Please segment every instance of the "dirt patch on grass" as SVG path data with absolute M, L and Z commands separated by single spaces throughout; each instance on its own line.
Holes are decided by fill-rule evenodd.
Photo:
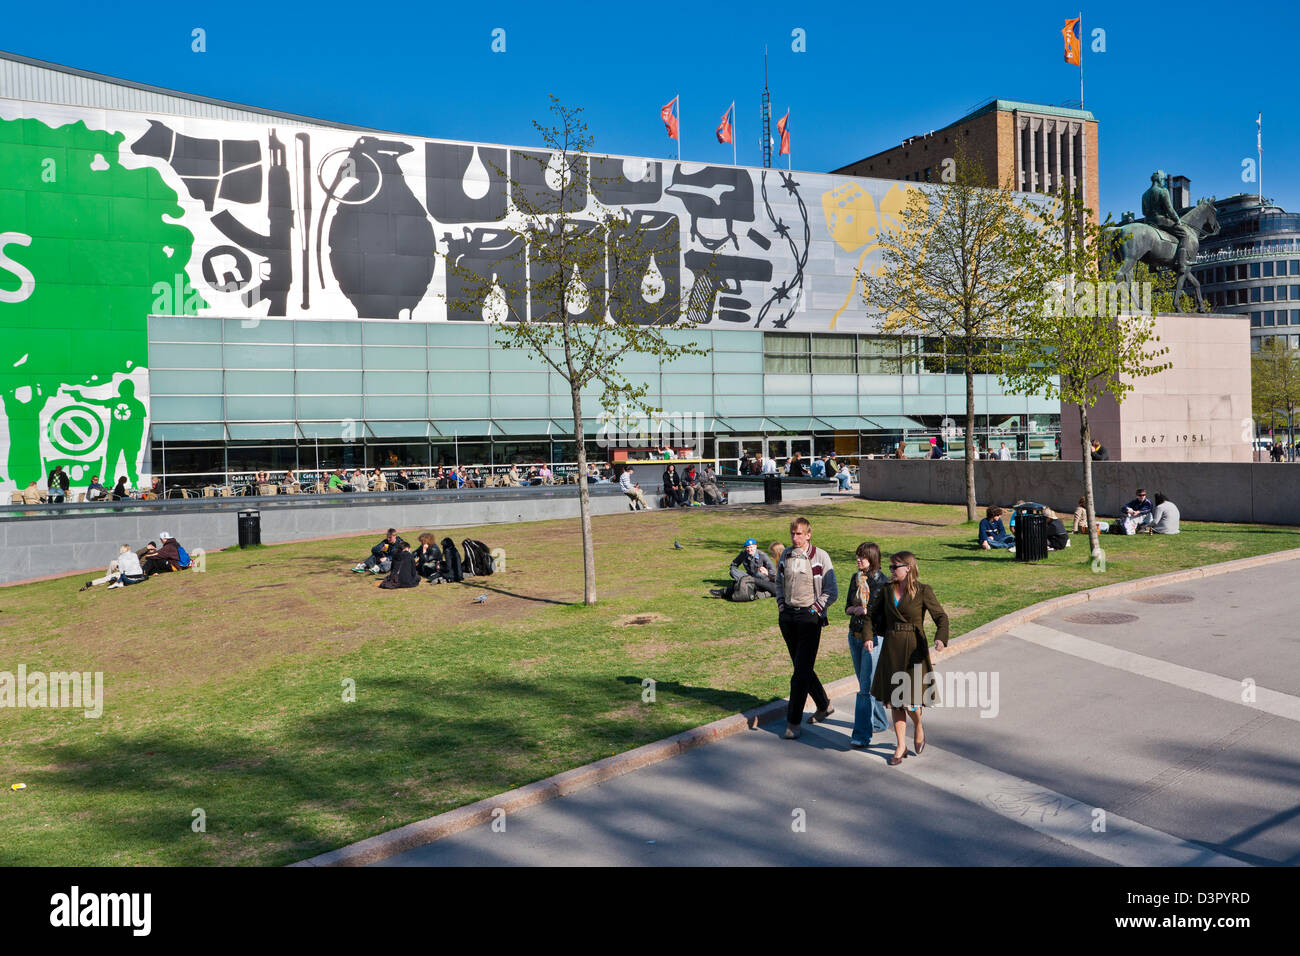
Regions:
M 657 624 L 669 623 L 672 619 L 665 615 L 654 612 L 643 612 L 619 617 L 610 622 L 611 627 L 621 628 L 652 625 Z
M 682 649 L 687 646 L 680 643 L 671 642 L 652 641 L 628 646 L 625 650 L 628 657 L 634 660 L 641 661 L 655 659 Z
M 1234 550 L 1239 546 L 1239 542 L 1210 541 L 1196 542 L 1196 547 L 1206 550 L 1217 552 L 1229 552 Z

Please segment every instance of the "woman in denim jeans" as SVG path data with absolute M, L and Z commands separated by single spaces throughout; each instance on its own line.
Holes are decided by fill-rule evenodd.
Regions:
M 848 642 L 853 664 L 859 683 L 859 690 L 856 700 L 854 722 L 850 745 L 856 748 L 866 748 L 870 743 L 873 732 L 882 732 L 890 727 L 883 703 L 870 695 L 875 667 L 879 659 L 881 640 L 873 634 L 869 612 L 873 597 L 888 585 L 888 579 L 881 571 L 881 551 L 875 542 L 863 542 L 856 550 L 858 571 L 853 576 L 848 589 L 845 612 L 849 617 Z

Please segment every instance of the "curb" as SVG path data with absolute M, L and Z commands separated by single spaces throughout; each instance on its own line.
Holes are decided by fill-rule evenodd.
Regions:
M 371 864 L 491 821 L 497 809 L 508 814 L 579 791 L 757 726 L 782 715 L 788 702 L 780 700 L 612 756 L 340 848 L 296 863 L 292 867 L 361 866 Z M 936 664 L 964 651 L 971 650 L 1012 629 L 1060 609 L 1099 600 L 1103 601 L 1167 585 L 1300 559 L 1300 548 L 1107 585 L 1046 600 L 996 619 L 960 637 L 942 651 L 931 651 Z M 829 698 L 857 692 L 857 676 L 849 676 L 824 685 Z

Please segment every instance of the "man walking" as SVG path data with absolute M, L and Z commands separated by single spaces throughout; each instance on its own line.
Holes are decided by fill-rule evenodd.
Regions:
M 810 694 L 817 709 L 810 720 L 818 722 L 825 721 L 834 710 L 814 668 L 819 647 L 822 627 L 827 623 L 825 609 L 837 599 L 838 593 L 832 562 L 828 554 L 812 545 L 810 525 L 806 518 L 798 517 L 790 525 L 792 545 L 784 550 L 777 567 L 777 597 L 780 629 L 793 664 L 785 739 L 800 737 L 803 709 L 807 698 Z

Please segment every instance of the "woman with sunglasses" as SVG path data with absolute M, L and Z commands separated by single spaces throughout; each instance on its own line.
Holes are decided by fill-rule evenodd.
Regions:
M 933 681 L 933 668 L 923 626 L 924 614 L 928 611 L 936 627 L 935 646 L 941 649 L 947 646 L 949 634 L 949 619 L 930 586 L 920 583 L 915 555 L 905 550 L 890 556 L 890 584 L 873 597 L 872 617 L 875 634 L 883 635 L 883 643 L 872 685 L 872 696 L 890 706 L 897 743 L 895 754 L 889 759 L 889 766 L 899 766 L 907 753 L 905 739 L 906 715 L 911 714 L 914 726 L 915 753 L 920 756 L 925 744 L 921 710 Z

